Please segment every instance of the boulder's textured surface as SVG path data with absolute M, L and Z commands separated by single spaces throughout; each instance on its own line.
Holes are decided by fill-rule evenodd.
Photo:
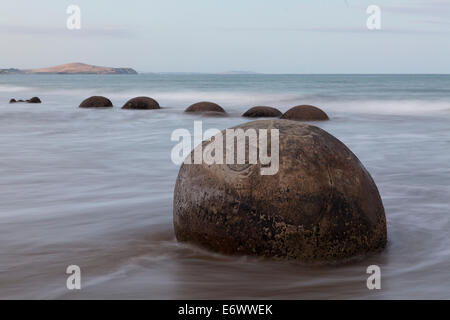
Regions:
M 91 97 L 86 99 L 81 103 L 79 107 L 82 108 L 98 108 L 111 107 L 113 106 L 110 100 L 104 97 L 100 96 L 93 96 Z
M 325 112 L 318 108 L 310 105 L 300 105 L 290 109 L 286 113 L 282 115 L 281 119 L 293 120 L 304 121 L 320 121 L 329 120 L 328 116 Z
M 233 128 L 275 129 L 279 129 L 279 170 L 276 175 L 260 175 L 261 164 L 228 165 L 224 164 L 183 164 L 179 172 L 174 193 L 174 227 L 177 240 L 193 243 L 214 251 L 229 254 L 243 254 L 295 259 L 305 262 L 326 262 L 357 256 L 385 248 L 387 238 L 385 212 L 379 193 L 374 181 L 355 155 L 340 141 L 320 128 L 289 120 L 261 120 L 247 123 Z M 205 141 L 201 144 L 203 149 L 211 142 Z
M 197 113 L 206 112 L 225 113 L 225 111 L 222 107 L 217 104 L 210 102 L 200 102 L 192 105 L 188 107 L 185 111 L 186 112 L 199 112 Z
M 33 97 L 25 102 L 30 103 L 41 103 L 41 102 L 40 98 L 36 97 Z
M 283 114 L 277 109 L 272 107 L 264 106 L 257 106 L 250 109 L 243 114 L 243 117 L 256 117 L 254 118 L 261 117 L 279 117 Z
M 134 109 L 139 110 L 156 109 L 160 109 L 160 107 L 157 101 L 149 97 L 136 97 L 126 102 L 122 109 Z

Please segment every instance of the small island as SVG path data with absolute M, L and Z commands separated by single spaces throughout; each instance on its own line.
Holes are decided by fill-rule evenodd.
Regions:
M 118 68 L 106 67 L 90 65 L 82 63 L 70 63 L 57 66 L 45 68 L 33 69 L 23 69 L 23 70 L 14 68 L 4 69 L 0 69 L 0 74 L 100 74 L 105 75 L 128 74 L 138 74 L 135 70 L 131 68 Z

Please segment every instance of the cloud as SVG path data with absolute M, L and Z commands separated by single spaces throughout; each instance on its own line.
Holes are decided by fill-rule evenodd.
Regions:
M 390 6 L 382 6 L 383 11 L 403 14 L 418 15 L 425 16 L 423 15 L 438 17 L 443 17 L 450 18 L 450 1 L 446 0 L 417 0 L 415 1 L 410 1 L 402 5 Z
M 435 34 L 437 35 L 447 33 L 439 30 L 431 30 L 399 28 L 386 28 L 384 27 L 380 30 L 373 31 L 364 26 L 365 27 L 310 27 L 306 28 L 298 27 L 289 27 L 257 28 L 242 28 L 238 27 L 228 28 L 215 28 L 219 31 L 223 31 L 256 32 L 302 32 L 325 33 L 369 34 L 377 34 L 381 35 L 392 34 L 415 35 L 422 34 L 432 35 Z
M 417 0 L 419 1 L 413 2 L 409 5 L 397 6 L 389 6 L 383 7 L 383 11 L 399 14 L 408 15 L 416 18 L 415 23 L 420 24 L 425 24 L 440 28 L 433 33 L 449 33 L 450 31 L 448 27 L 450 26 L 449 22 L 450 18 L 450 0 Z
M 423 34 L 440 34 L 443 32 L 439 31 L 426 30 L 422 30 L 414 29 L 416 30 L 401 28 L 383 28 L 380 30 L 373 31 L 363 27 L 359 28 L 341 28 L 343 27 L 332 28 L 330 27 L 326 28 L 320 27 L 322 28 L 306 28 L 292 29 L 295 30 L 307 32 L 332 33 L 355 33 L 362 34 L 360 33 L 373 34 L 408 34 L 412 35 Z
M 445 27 L 449 25 L 450 15 L 450 0 L 407 0 L 409 1 L 404 1 L 396 5 L 387 5 L 381 4 L 379 5 L 383 13 L 390 13 L 394 15 L 400 15 L 407 16 L 414 19 L 413 22 L 418 24 L 423 23 L 441 27 Z M 448 29 L 446 32 L 442 29 L 433 31 L 433 30 L 426 31 L 420 30 L 407 30 L 395 29 L 390 32 L 401 33 L 421 34 L 419 33 L 431 34 L 448 33 Z M 359 10 L 365 10 L 366 7 L 359 4 L 355 4 L 350 6 Z
M 130 30 L 125 28 L 113 27 L 96 27 L 84 26 L 79 30 L 70 30 L 66 28 L 58 28 L 43 26 L 28 26 L 10 25 L 6 25 L 2 24 L 0 27 L 0 33 L 5 33 L 9 35 L 28 36 L 33 36 L 37 35 L 42 36 L 65 36 L 100 37 L 125 38 L 129 38 L 134 36 L 134 32 Z

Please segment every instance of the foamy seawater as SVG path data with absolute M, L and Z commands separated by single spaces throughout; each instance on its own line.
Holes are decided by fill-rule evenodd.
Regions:
M 109 298 L 170 299 L 254 299 L 264 298 L 309 299 L 450 298 L 450 76 L 349 76 L 241 75 L 137 75 L 117 76 L 9 75 L 0 78 L 0 298 L 52 299 Z M 179 167 L 171 162 L 170 154 L 175 143 L 170 140 L 172 131 L 179 128 L 193 129 L 194 120 L 202 119 L 204 130 L 211 128 L 222 129 L 249 121 L 239 116 L 253 105 L 271 105 L 285 111 L 296 104 L 315 104 L 330 114 L 331 121 L 315 124 L 339 138 L 357 155 L 376 181 L 385 206 L 388 225 L 388 246 L 385 251 L 359 261 L 336 266 L 304 266 L 294 262 L 277 262 L 248 257 L 227 257 L 175 242 L 172 224 L 172 207 L 173 191 Z M 207 99 L 221 104 L 230 114 L 227 118 L 208 118 L 182 114 L 189 104 Z M 119 109 L 128 99 L 140 95 L 152 96 L 164 109 L 152 111 L 132 111 Z M 106 95 L 116 107 L 108 110 L 85 110 L 77 108 L 81 101 L 90 95 Z M 80 265 L 82 272 L 82 289 L 76 292 L 67 290 L 65 272 L 68 265 Z M 382 274 L 382 289 L 370 291 L 366 286 L 366 267 L 373 264 L 380 265 Z M 26 99 L 39 95 L 43 104 L 8 104 L 9 98 Z

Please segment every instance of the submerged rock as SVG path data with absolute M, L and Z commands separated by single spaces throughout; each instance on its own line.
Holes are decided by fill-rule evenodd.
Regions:
M 320 121 L 329 120 L 328 116 L 325 112 L 318 108 L 310 105 L 300 105 L 290 109 L 286 113 L 282 115 L 281 119 L 295 120 L 304 121 Z
M 20 102 L 20 103 L 24 102 L 29 103 L 41 103 L 41 101 L 38 97 L 34 97 L 25 101 L 21 99 L 19 100 L 13 99 L 15 98 L 11 99 L 10 99 L 9 103 L 16 103 Z
M 225 113 L 225 111 L 222 107 L 215 103 L 209 102 L 200 102 L 192 105 L 188 107 L 185 111 L 186 112 L 194 112 L 198 113 L 209 112 L 221 113 Z
M 41 103 L 41 100 L 37 97 L 33 97 L 25 102 L 29 103 Z
M 111 107 L 113 106 L 110 100 L 104 97 L 100 96 L 93 96 L 91 97 L 86 99 L 81 103 L 79 107 L 82 108 L 98 108 Z
M 243 117 L 279 117 L 283 114 L 277 109 L 272 107 L 264 106 L 257 106 L 250 109 L 243 114 Z
M 136 97 L 126 102 L 122 109 L 135 109 L 139 110 L 154 109 L 160 109 L 160 107 L 157 101 L 149 97 Z
M 174 228 L 178 241 L 193 243 L 219 253 L 255 255 L 285 259 L 296 259 L 303 262 L 328 262 L 360 255 L 379 250 L 385 247 L 387 239 L 385 212 L 377 187 L 370 175 L 358 159 L 342 142 L 318 127 L 287 120 L 260 120 L 233 127 L 243 129 L 279 129 L 279 171 L 273 175 L 260 175 L 261 164 L 228 165 L 224 164 L 183 164 L 179 172 L 174 193 Z M 198 148 L 207 146 L 212 142 L 204 141 Z

